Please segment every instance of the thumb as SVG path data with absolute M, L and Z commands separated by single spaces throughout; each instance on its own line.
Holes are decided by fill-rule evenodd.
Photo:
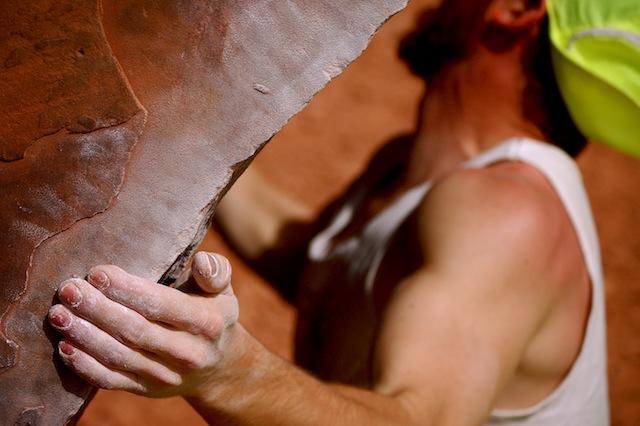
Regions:
M 232 293 L 231 284 L 232 269 L 230 263 L 227 258 L 219 254 L 203 252 L 198 252 L 194 257 L 192 267 L 192 274 L 196 282 L 201 289 L 207 293 L 213 294 L 228 293 Z

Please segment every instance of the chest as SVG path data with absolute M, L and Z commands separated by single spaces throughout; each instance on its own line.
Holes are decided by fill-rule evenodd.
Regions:
M 407 197 L 407 190 L 376 192 L 351 208 L 351 220 L 326 235 L 326 254 L 323 258 L 312 260 L 305 274 L 300 295 L 297 343 L 297 361 L 324 379 L 363 386 L 368 385 L 374 340 L 379 322 L 397 285 L 420 265 L 423 256 L 418 243 L 416 228 L 415 209 L 426 192 L 425 187 Z

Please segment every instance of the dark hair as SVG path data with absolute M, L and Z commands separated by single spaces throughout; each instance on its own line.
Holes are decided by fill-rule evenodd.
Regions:
M 533 77 L 542 87 L 542 99 L 546 115 L 545 123 L 541 126 L 553 143 L 564 150 L 573 157 L 577 156 L 586 146 L 588 141 L 578 128 L 570 113 L 559 89 L 552 63 L 552 45 L 549 34 L 549 23 L 547 17 L 541 27 L 540 35 L 532 65 Z
M 587 143 L 586 137 L 580 132 L 572 118 L 563 99 L 555 77 L 552 62 L 552 45 L 550 40 L 548 26 L 548 17 L 541 25 L 539 40 L 525 68 L 531 70 L 528 86 L 525 90 L 525 98 L 534 97 L 541 100 L 546 114 L 543 118 L 530 116 L 531 120 L 537 123 L 550 141 L 572 156 L 576 156 L 583 150 Z M 407 63 L 413 73 L 426 79 L 426 80 L 446 64 L 461 58 L 467 53 L 463 35 L 457 42 L 454 38 L 443 37 L 440 33 L 444 31 L 451 31 L 451 27 L 445 29 L 436 27 L 435 31 L 430 26 L 433 21 L 433 11 L 422 16 L 419 20 L 417 29 L 405 37 L 401 43 L 399 51 L 400 58 Z M 524 114 L 528 113 L 527 104 L 523 102 Z M 459 30 L 467 33 L 471 28 L 464 28 Z M 429 55 L 425 54 L 428 48 Z

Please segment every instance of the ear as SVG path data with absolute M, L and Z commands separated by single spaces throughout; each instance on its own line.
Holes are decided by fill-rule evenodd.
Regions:
M 537 28 L 546 16 L 547 12 L 545 0 L 495 0 L 487 10 L 486 20 L 489 24 L 513 32 L 519 32 Z

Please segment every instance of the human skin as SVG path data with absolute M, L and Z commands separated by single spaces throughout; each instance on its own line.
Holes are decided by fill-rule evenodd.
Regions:
M 229 266 L 223 259 L 200 253 L 194 258 L 193 277 L 205 294 L 190 295 L 134 277 L 113 266 L 98 266 L 90 272 L 88 281 L 76 279 L 63 283 L 58 292 L 62 303 L 51 308 L 50 321 L 63 335 L 59 353 L 66 365 L 94 385 L 152 396 L 184 395 L 208 421 L 247 424 L 481 424 L 493 407 L 516 408 L 538 402 L 562 380 L 579 351 L 589 300 L 588 279 L 573 229 L 558 198 L 541 174 L 523 164 L 501 164 L 485 169 L 450 173 L 457 163 L 511 136 L 543 137 L 538 126 L 520 115 L 519 103 L 525 80 L 520 63 L 524 46 L 515 46 L 512 51 L 498 53 L 479 50 L 472 58 L 448 70 L 434 84 L 432 93 L 425 99 L 423 124 L 430 132 L 419 134 L 407 171 L 408 184 L 439 176 L 439 182 L 425 199 L 418 213 L 418 242 L 422 251 L 430 254 L 416 271 L 399 281 L 387 305 L 375 346 L 373 385 L 367 389 L 324 383 L 266 351 L 237 321 L 237 301 L 231 291 Z M 535 35 L 536 10 L 527 10 L 520 1 L 494 1 L 487 12 L 487 21 L 508 26 L 523 26 Z M 457 143 L 436 144 L 444 135 Z M 451 93 L 465 94 L 461 104 Z M 530 374 L 540 378 L 531 385 Z M 495 99 L 487 112 L 487 99 Z

